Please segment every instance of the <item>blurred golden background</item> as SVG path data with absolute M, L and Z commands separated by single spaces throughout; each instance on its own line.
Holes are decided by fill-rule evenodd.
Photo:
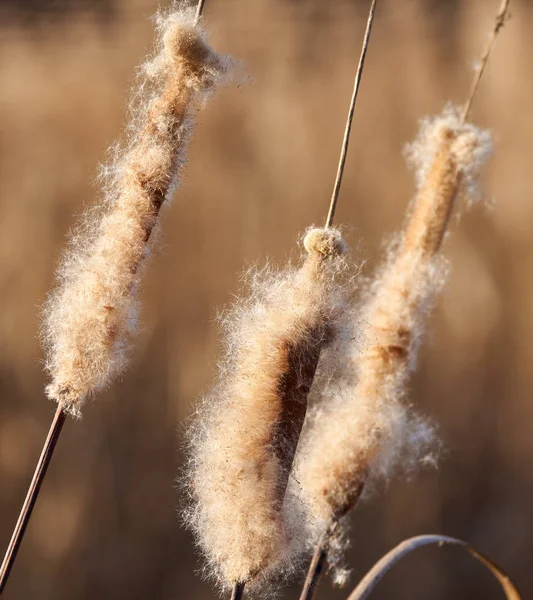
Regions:
M 213 381 L 220 340 L 215 316 L 239 290 L 243 268 L 270 257 L 276 265 L 298 255 L 297 236 L 308 226 L 325 218 L 368 7 L 363 0 L 207 0 L 204 16 L 214 47 L 240 59 L 240 85 L 222 88 L 199 117 L 182 186 L 165 214 L 160 246 L 145 278 L 141 334 L 126 378 L 85 408 L 83 421 L 67 423 L 5 593 L 6 599 L 210 599 L 217 595 L 198 573 L 201 566 L 189 534 L 180 527 L 175 479 L 182 465 L 183 428 L 199 397 Z M 445 250 L 453 265 L 449 283 L 435 310 L 412 389 L 412 401 L 437 421 L 446 450 L 439 470 L 423 472 L 412 481 L 396 480 L 360 505 L 354 517 L 350 588 L 381 555 L 406 536 L 434 532 L 464 537 L 501 564 L 515 579 L 525 598 L 533 596 L 533 432 L 533 203 L 530 198 L 533 127 L 531 96 L 533 2 L 512 0 L 512 19 L 500 34 L 471 118 L 494 132 L 496 150 L 483 178 L 488 207 L 477 206 L 455 224 Z M 0 13 L 0 546 L 3 555 L 55 408 L 43 395 L 42 353 L 38 343 L 39 309 L 53 281 L 53 272 L 70 227 L 98 193 L 95 177 L 98 163 L 125 123 L 128 92 L 135 70 L 152 43 L 155 0 L 2 2 Z M 353 135 L 337 217 L 366 275 L 382 254 L 382 241 L 398 228 L 414 187 L 401 148 L 416 135 L 418 119 L 465 98 L 476 59 L 492 24 L 499 0 L 381 0 L 355 116 Z M 397 567 L 381 584 L 374 597 L 386 599 L 501 598 L 500 589 L 478 565 L 455 550 L 422 550 Z M 318 598 L 343 600 L 349 593 L 324 582 Z M 284 597 L 297 598 L 296 587 L 283 590 Z

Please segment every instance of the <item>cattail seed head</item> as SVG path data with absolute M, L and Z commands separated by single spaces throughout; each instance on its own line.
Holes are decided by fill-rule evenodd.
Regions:
M 424 123 L 419 138 L 409 149 L 409 156 L 418 168 L 418 190 L 403 234 L 390 251 L 388 259 L 368 287 L 360 305 L 342 318 L 338 326 L 340 333 L 338 341 L 327 350 L 319 369 L 327 371 L 321 378 L 326 382 L 322 392 L 323 399 L 316 408 L 302 437 L 297 456 L 297 476 L 304 499 L 308 504 L 315 530 L 313 539 L 350 509 L 368 480 L 378 474 L 389 475 L 394 467 L 409 469 L 423 460 L 431 460 L 432 428 L 403 401 L 409 374 L 414 368 L 424 322 L 433 300 L 445 280 L 446 265 L 439 252 L 459 187 L 464 184 L 472 191 L 482 163 L 490 151 L 490 135 L 470 125 L 461 124 L 457 111 L 447 110 L 444 115 Z
M 194 12 L 175 8 L 158 18 L 158 53 L 145 67 L 138 88 L 134 93 L 134 107 L 127 141 L 116 153 L 114 163 L 106 170 L 107 178 L 104 201 L 98 209 L 89 211 L 75 236 L 59 270 L 57 288 L 48 300 L 44 313 L 43 337 L 47 353 L 46 368 L 52 377 L 46 394 L 73 414 L 78 414 L 83 401 L 89 396 L 107 385 L 126 365 L 128 347 L 137 322 L 136 298 L 143 266 L 149 254 L 151 234 L 158 221 L 161 207 L 171 194 L 181 168 L 195 110 L 203 101 L 225 70 L 224 60 L 211 50 L 200 27 L 194 23 Z
M 332 340 L 334 322 L 345 305 L 343 289 L 336 280 L 344 268 L 344 260 L 339 253 L 343 246 L 338 231 L 329 229 L 311 232 L 306 237 L 307 257 L 300 268 L 290 268 L 279 274 L 266 273 L 261 282 L 256 276 L 252 283 L 252 295 L 249 300 L 239 304 L 227 322 L 226 358 L 221 367 L 218 386 L 205 400 L 198 415 L 191 442 L 191 459 L 188 483 L 193 505 L 188 515 L 189 522 L 197 532 L 199 544 L 206 554 L 212 569 L 223 585 L 256 580 L 285 565 L 290 547 L 291 516 L 284 512 L 283 501 L 295 451 L 306 410 L 307 398 L 321 350 Z M 320 240 L 320 244 L 310 243 L 311 239 Z

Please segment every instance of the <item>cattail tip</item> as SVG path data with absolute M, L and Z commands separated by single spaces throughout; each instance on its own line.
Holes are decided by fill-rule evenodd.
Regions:
M 343 255 L 346 251 L 346 245 L 338 229 L 329 227 L 327 228 L 314 228 L 309 230 L 306 234 L 303 241 L 304 247 L 309 254 L 315 253 L 327 257 Z
M 163 45 L 166 57 L 172 62 L 186 62 L 196 66 L 202 66 L 209 62 L 214 54 L 209 47 L 203 40 L 200 30 L 192 23 L 185 20 L 179 20 L 175 19 L 165 30 L 163 36 Z

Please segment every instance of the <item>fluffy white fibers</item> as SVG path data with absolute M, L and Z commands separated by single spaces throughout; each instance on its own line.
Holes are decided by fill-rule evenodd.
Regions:
M 404 400 L 409 372 L 413 370 L 425 319 L 433 299 L 443 284 L 446 268 L 440 252 L 441 244 L 460 184 L 473 185 L 483 160 L 490 151 L 490 138 L 487 133 L 460 122 L 456 112 L 448 109 L 441 117 L 423 123 L 420 136 L 410 148 L 409 155 L 419 170 L 418 188 L 403 235 L 390 250 L 387 260 L 368 287 L 360 305 L 343 319 L 338 340 L 326 353 L 320 367 L 326 374 L 322 398 L 304 432 L 298 452 L 296 478 L 301 486 L 301 493 L 310 510 L 312 523 L 315 529 L 314 539 L 345 514 L 356 502 L 366 482 L 375 474 L 390 475 L 392 468 L 411 469 L 428 455 L 433 435 L 432 428 L 416 415 Z
M 286 564 L 290 547 L 291 517 L 283 509 L 283 499 L 306 408 L 308 394 L 321 351 L 335 335 L 334 323 L 346 304 L 342 285 L 336 280 L 344 268 L 343 241 L 336 229 L 312 229 L 303 241 L 308 254 L 300 268 L 290 267 L 280 273 L 267 273 L 252 279 L 252 294 L 249 299 L 239 303 L 226 323 L 226 356 L 221 366 L 218 385 L 204 401 L 198 415 L 193 435 L 188 483 L 193 505 L 188 519 L 208 560 L 210 569 L 222 586 L 257 581 Z
M 117 150 L 113 164 L 106 170 L 107 182 L 103 204 L 88 212 L 63 259 L 58 275 L 58 284 L 48 301 L 44 313 L 43 338 L 47 354 L 46 367 L 51 377 L 46 394 L 73 414 L 78 414 L 84 400 L 107 384 L 125 366 L 128 346 L 136 327 L 137 315 L 136 297 L 143 265 L 149 253 L 152 232 L 158 220 L 161 206 L 170 196 L 184 161 L 184 152 L 191 130 L 194 114 L 223 72 L 225 62 L 206 44 L 204 31 L 194 22 L 194 11 L 175 8 L 157 19 L 158 39 L 156 56 L 143 66 L 140 83 L 134 92 L 132 118 L 125 144 Z

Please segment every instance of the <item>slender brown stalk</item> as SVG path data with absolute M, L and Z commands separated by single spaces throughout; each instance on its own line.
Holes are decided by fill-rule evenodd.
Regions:
M 430 534 L 413 537 L 403 541 L 377 561 L 360 582 L 350 595 L 347 600 L 366 600 L 375 587 L 389 571 L 393 567 L 402 559 L 417 549 L 430 545 L 435 545 L 440 548 L 447 546 L 454 546 L 467 552 L 489 571 L 497 581 L 508 600 L 521 600 L 522 598 L 516 586 L 507 573 L 492 560 L 472 546 L 463 540 L 436 534 Z
M 39 493 L 43 481 L 45 477 L 54 452 L 55 447 L 61 432 L 66 418 L 66 414 L 63 410 L 61 406 L 58 406 L 33 476 L 23 505 L 1 567 L 0 572 L 0 595 L 5 587 L 15 560 Z
M 496 16 L 494 28 L 491 33 L 481 57 L 474 77 L 472 81 L 468 97 L 464 105 L 461 117 L 461 121 L 464 125 L 468 116 L 482 76 L 491 53 L 496 39 L 499 32 L 505 23 L 508 17 L 510 0 L 502 0 L 500 7 Z
M 231 596 L 231 600 L 241 600 L 243 597 L 244 593 L 245 583 L 241 582 L 237 582 L 233 587 Z
M 370 38 L 377 0 L 372 0 L 366 27 L 362 48 L 354 82 L 354 86 L 344 134 L 339 162 L 330 205 L 325 225 L 326 228 L 332 226 L 338 200 L 346 159 L 354 113 L 357 97 Z
M 361 496 L 364 489 L 365 481 L 363 480 L 356 490 L 354 494 L 348 509 L 341 515 L 335 518 L 320 539 L 315 549 L 306 577 L 299 600 L 313 600 L 327 565 L 329 540 L 334 533 L 341 517 L 356 506 Z
M 326 541 L 323 537 L 320 542 L 316 546 L 299 600 L 313 600 L 315 593 L 323 574 L 326 565 L 327 555 Z

